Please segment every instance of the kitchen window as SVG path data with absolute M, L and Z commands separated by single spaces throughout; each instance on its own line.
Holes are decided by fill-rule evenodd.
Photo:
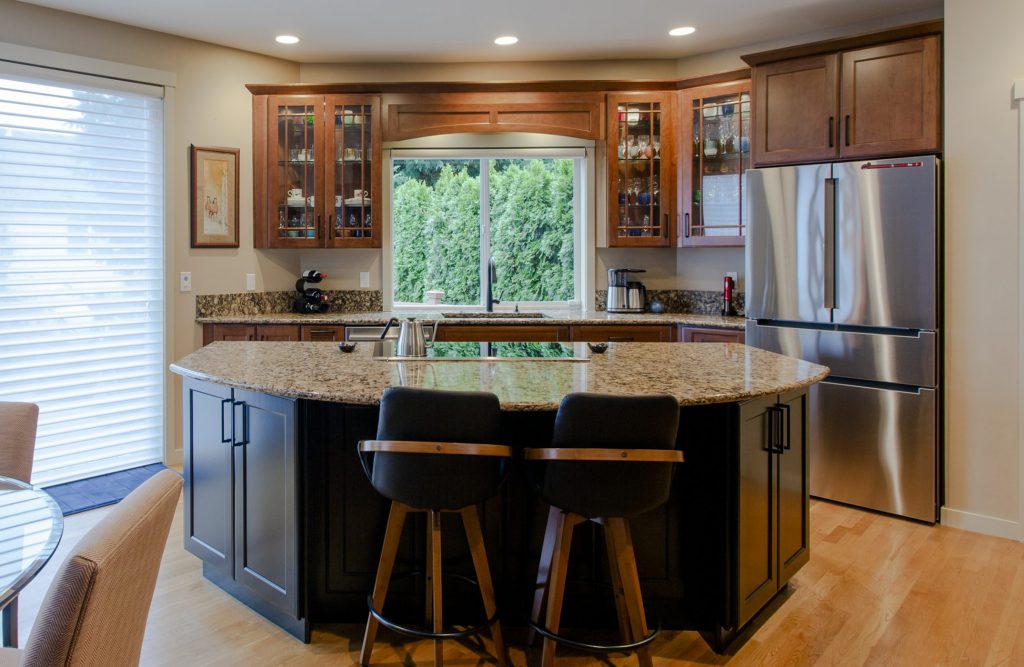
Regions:
M 582 210 L 586 153 L 581 148 L 529 149 L 499 151 L 391 151 L 390 250 L 392 308 L 456 307 L 468 310 L 485 308 L 489 260 L 494 259 L 496 280 L 493 284 L 493 297 L 501 301 L 500 309 L 580 305 L 583 237 Z
M 164 263 L 163 88 L 7 64 L 0 71 L 0 401 L 33 401 L 41 406 L 32 482 L 46 486 L 162 461 L 164 438 Z

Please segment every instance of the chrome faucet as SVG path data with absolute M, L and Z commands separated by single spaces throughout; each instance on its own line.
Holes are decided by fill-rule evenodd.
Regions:
M 486 290 L 486 312 L 493 312 L 493 305 L 501 302 L 493 296 L 493 286 L 498 282 L 496 264 L 493 256 L 490 256 L 488 264 L 488 268 Z

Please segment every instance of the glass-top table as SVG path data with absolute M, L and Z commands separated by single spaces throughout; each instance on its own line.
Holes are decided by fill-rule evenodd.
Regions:
M 54 499 L 44 491 L 12 478 L 0 477 L 0 608 L 7 607 L 24 587 L 33 579 L 53 555 L 63 533 L 63 518 L 61 510 Z M 4 636 L 4 643 L 9 644 L 9 638 Z

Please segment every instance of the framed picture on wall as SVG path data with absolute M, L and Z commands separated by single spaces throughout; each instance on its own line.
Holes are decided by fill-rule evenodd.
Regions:
M 239 149 L 212 147 L 198 147 L 191 144 L 190 149 L 191 237 L 191 248 L 239 248 Z

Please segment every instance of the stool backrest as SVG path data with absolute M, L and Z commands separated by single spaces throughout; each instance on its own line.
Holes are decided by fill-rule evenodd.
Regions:
M 667 502 L 674 464 L 655 462 L 622 462 L 548 461 L 537 466 L 539 487 L 542 496 L 552 505 L 588 517 L 633 517 Z M 555 421 L 551 448 L 675 449 L 679 418 L 679 403 L 674 397 L 664 395 L 629 396 L 578 393 L 567 395 L 561 403 Z
M 479 503 L 494 495 L 505 471 L 505 460 L 497 457 L 379 452 L 374 454 L 368 472 L 373 486 L 386 497 L 419 509 L 457 509 Z M 462 392 L 400 387 L 386 389 L 381 398 L 377 440 L 388 440 L 496 444 L 500 442 L 500 404 L 495 394 L 484 392 Z

